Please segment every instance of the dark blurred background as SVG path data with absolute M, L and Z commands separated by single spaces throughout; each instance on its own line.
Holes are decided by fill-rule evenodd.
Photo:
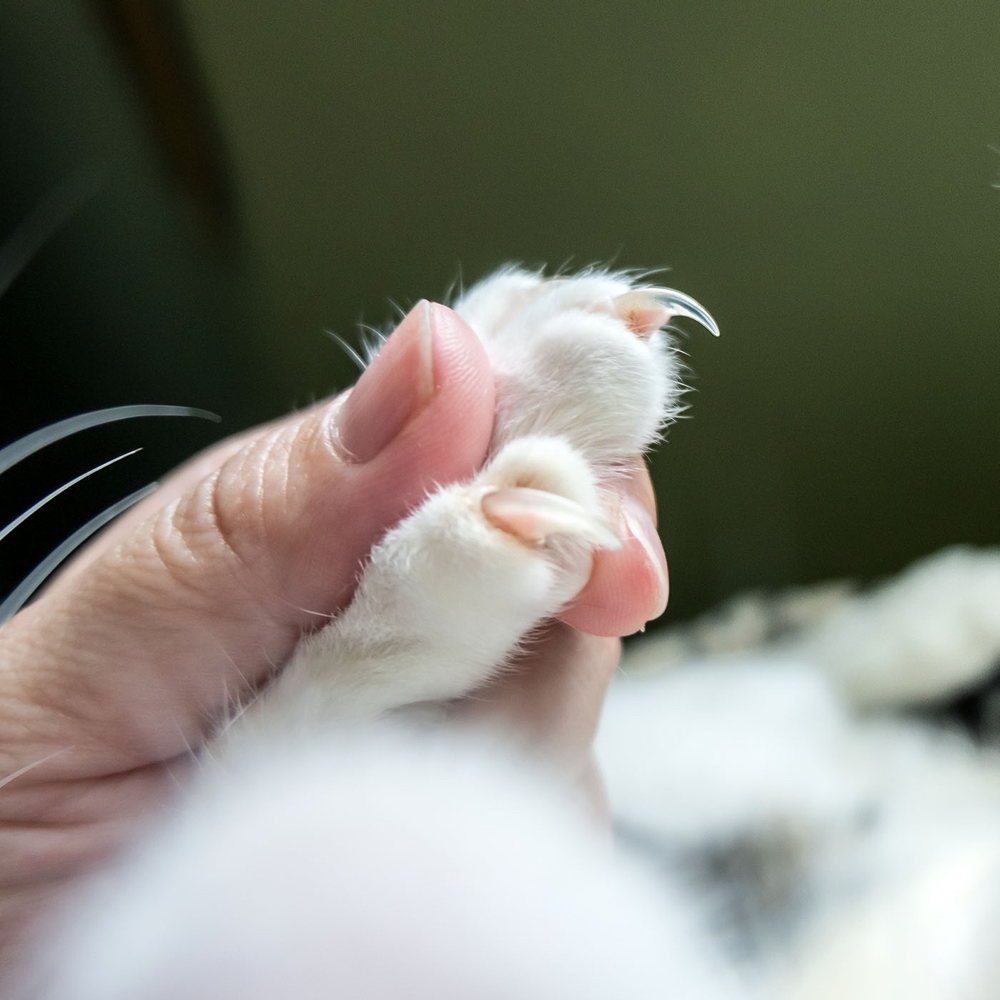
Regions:
M 305 0 L 131 3 L 120 0 L 4 0 L 0 6 L 0 240 L 43 243 L 0 300 L 0 445 L 44 423 L 91 408 L 130 403 L 174 403 L 217 411 L 223 423 L 154 418 L 91 431 L 24 462 L 0 479 L 0 525 L 66 478 L 133 446 L 146 450 L 66 494 L 1 544 L 0 591 L 15 583 L 55 542 L 99 510 L 220 436 L 304 404 L 352 381 L 356 371 L 322 331 L 353 337 L 358 320 L 380 324 L 418 297 L 441 297 L 460 269 L 467 283 L 505 261 L 672 267 L 665 281 L 699 298 L 723 327 L 719 342 L 692 327 L 684 341 L 692 369 L 691 411 L 652 460 L 674 588 L 668 619 L 688 616 L 735 590 L 846 576 L 869 580 L 950 542 L 1000 543 L 1000 274 L 1000 156 L 989 147 L 1000 142 L 1000 8 L 994 0 L 832 5 L 811 0 L 580 3 L 321 3 Z

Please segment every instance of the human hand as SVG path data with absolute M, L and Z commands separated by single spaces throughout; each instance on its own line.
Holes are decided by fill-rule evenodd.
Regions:
M 221 444 L 185 467 L 84 551 L 39 598 L 0 629 L 0 789 L 0 941 L 13 942 L 26 920 L 74 878 L 124 842 L 151 807 L 169 795 L 180 766 L 223 717 L 235 694 L 253 689 L 289 656 L 301 632 L 316 627 L 349 602 L 360 563 L 379 536 L 421 500 L 431 485 L 468 478 L 485 459 L 493 421 L 493 382 L 486 355 L 474 333 L 446 307 L 421 303 L 411 312 L 352 391 L 326 404 Z M 618 661 L 618 639 L 596 638 L 630 633 L 661 611 L 666 599 L 665 565 L 652 523 L 652 492 L 643 470 L 623 485 L 621 512 L 608 512 L 624 540 L 622 551 L 597 553 L 592 579 L 527 661 L 491 687 L 484 705 L 566 759 L 585 760 L 604 691 Z

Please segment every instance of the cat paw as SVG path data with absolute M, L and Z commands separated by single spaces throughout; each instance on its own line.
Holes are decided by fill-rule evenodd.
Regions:
M 495 374 L 498 402 L 494 448 L 521 436 L 542 433 L 562 436 L 597 466 L 611 466 L 628 456 L 642 453 L 657 437 L 664 424 L 678 414 L 681 385 L 676 352 L 662 328 L 675 317 L 691 318 L 717 335 L 719 329 L 708 312 L 692 298 L 671 289 L 636 284 L 628 274 L 593 271 L 574 277 L 548 278 L 518 270 L 505 270 L 470 289 L 454 306 L 483 340 Z
M 372 552 L 352 602 L 334 621 L 301 642 L 294 657 L 266 692 L 239 720 L 238 731 L 307 732 L 337 719 L 361 720 L 413 703 L 446 700 L 468 693 L 503 667 L 522 638 L 555 613 L 583 587 L 589 577 L 595 548 L 620 548 L 621 542 L 601 514 L 600 487 L 587 461 L 565 440 L 547 437 L 520 438 L 503 447 L 473 480 L 440 489 L 382 539 Z
M 575 538 L 596 548 L 621 549 L 621 541 L 599 513 L 597 490 L 591 470 L 578 454 L 563 440 L 548 437 L 532 438 L 516 439 L 504 447 L 479 477 L 485 490 L 479 503 L 485 520 L 525 544 L 543 546 L 556 536 Z
M 383 609 L 393 608 L 389 627 L 436 655 L 446 647 L 454 660 L 468 662 L 477 682 L 505 660 L 513 644 L 542 621 L 552 616 L 583 587 L 589 576 L 594 548 L 619 548 L 622 542 L 603 518 L 599 483 L 585 458 L 564 439 L 538 436 L 518 439 L 504 446 L 472 481 L 440 489 L 382 540 L 373 552 L 354 603 L 343 618 L 359 613 L 359 639 L 387 621 Z

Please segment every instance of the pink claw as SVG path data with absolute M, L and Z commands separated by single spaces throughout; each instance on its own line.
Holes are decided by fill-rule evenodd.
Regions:
M 523 487 L 497 489 L 483 496 L 481 502 L 482 511 L 489 522 L 501 530 L 527 543 L 543 545 L 550 535 L 560 534 L 577 536 L 598 548 L 621 550 L 622 542 L 602 518 L 585 510 L 582 506 L 564 497 L 545 491 Z
M 657 330 L 663 327 L 671 318 L 680 316 L 692 319 L 706 328 L 715 336 L 719 336 L 720 331 L 714 319 L 696 300 L 674 289 L 654 287 L 636 289 L 618 296 L 613 301 L 616 313 L 639 338 L 646 340 Z

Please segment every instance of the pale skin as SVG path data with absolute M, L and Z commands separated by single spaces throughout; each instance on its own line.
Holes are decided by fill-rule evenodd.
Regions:
M 494 400 L 491 371 L 477 336 L 454 312 L 432 305 L 434 391 L 415 392 L 405 350 L 381 354 L 350 392 L 304 412 L 224 442 L 178 470 L 151 496 L 85 549 L 34 602 L 0 630 L 0 856 L 0 967 L 18 953 L 31 918 L 99 860 L 122 845 L 154 806 L 178 790 L 195 749 L 207 738 L 237 693 L 246 693 L 287 659 L 302 631 L 317 627 L 349 602 L 358 568 L 372 544 L 435 484 L 467 478 L 483 463 L 492 427 Z M 655 503 L 648 475 L 637 458 L 634 473 L 622 482 L 619 501 L 630 513 L 606 512 L 625 542 L 620 552 L 597 552 L 590 582 L 557 622 L 515 668 L 456 710 L 462 715 L 502 722 L 584 782 L 592 781 L 590 747 L 606 687 L 620 660 L 619 636 L 633 633 L 662 612 L 667 598 L 666 563 L 655 532 Z M 416 309 L 399 326 L 402 341 Z

